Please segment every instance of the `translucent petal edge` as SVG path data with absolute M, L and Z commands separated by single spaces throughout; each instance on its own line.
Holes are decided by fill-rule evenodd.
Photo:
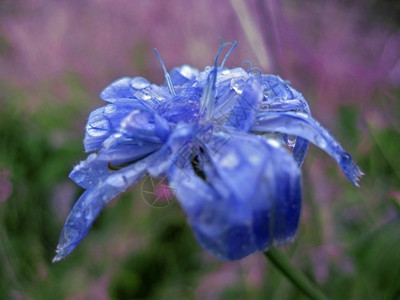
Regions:
M 358 166 L 353 161 L 350 154 L 346 152 L 335 138 L 323 127 L 315 120 L 308 115 L 303 113 L 288 112 L 284 113 L 271 112 L 258 115 L 256 121 L 251 130 L 255 132 L 277 132 L 295 135 L 307 140 L 322 149 L 334 159 L 340 166 L 346 176 L 355 186 L 359 187 L 358 181 L 364 174 Z

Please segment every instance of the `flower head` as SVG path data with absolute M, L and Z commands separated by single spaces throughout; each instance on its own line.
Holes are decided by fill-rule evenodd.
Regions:
M 147 174 L 154 177 L 166 177 L 179 202 L 198 241 L 201 246 L 223 260 L 233 260 L 242 258 L 258 250 L 264 251 L 273 243 L 285 243 L 293 238 L 297 230 L 301 204 L 301 175 L 300 168 L 310 142 L 327 152 L 340 166 L 350 181 L 357 186 L 359 177 L 364 175 L 336 140 L 312 117 L 307 103 L 303 96 L 278 76 L 262 74 L 259 69 L 225 68 L 224 64 L 230 52 L 237 46 L 235 42 L 219 66 L 218 62 L 222 51 L 228 44 L 221 44 L 213 66 L 201 71 L 187 65 L 175 68 L 169 74 L 157 53 L 165 74 L 166 84 L 161 86 L 153 84 L 141 77 L 119 79 L 102 91 L 101 97 L 109 103 L 91 113 L 87 124 L 84 145 L 87 152 L 95 152 L 74 168 L 69 177 L 86 190 L 73 207 L 63 229 L 54 261 L 58 261 L 68 255 L 84 238 L 96 217 L 107 203 Z

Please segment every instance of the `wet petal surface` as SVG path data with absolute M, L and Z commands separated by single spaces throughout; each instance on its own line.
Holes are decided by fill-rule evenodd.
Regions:
M 355 165 L 351 157 L 341 146 L 331 134 L 316 121 L 306 114 L 293 112 L 281 113 L 264 113 L 259 115 L 252 129 L 255 132 L 280 132 L 298 136 L 309 141 L 323 150 L 333 158 L 340 166 L 347 177 L 355 186 L 359 186 L 358 181 L 363 174 L 359 167 Z

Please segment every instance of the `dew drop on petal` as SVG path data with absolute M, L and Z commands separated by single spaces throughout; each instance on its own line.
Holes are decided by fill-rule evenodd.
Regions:
M 147 94 L 143 94 L 142 96 L 142 100 L 150 100 L 152 98 L 151 95 Z
M 145 88 L 150 85 L 150 82 L 146 79 L 142 77 L 136 77 L 132 79 L 130 84 L 132 88 L 139 90 Z
M 287 145 L 290 147 L 295 147 L 296 142 L 297 138 L 296 136 L 292 135 L 288 135 L 286 141 Z
M 117 106 L 113 104 L 108 104 L 110 105 L 106 105 L 104 108 L 104 114 L 110 114 L 114 113 L 117 109 Z
M 87 125 L 86 130 L 89 135 L 93 137 L 99 137 L 104 135 L 107 134 L 110 128 L 110 125 L 108 120 L 101 118 L 97 119 L 99 120 L 94 120 L 89 124 Z
M 94 161 L 97 157 L 97 154 L 95 153 L 93 153 L 89 155 L 86 160 L 88 162 Z
M 123 188 L 126 184 L 126 179 L 125 177 L 120 175 L 121 174 L 116 174 L 109 176 L 106 180 L 107 184 L 108 184 L 114 187 L 119 188 Z
M 314 135 L 316 136 L 314 137 L 317 145 L 322 149 L 325 149 L 327 145 L 326 141 L 325 140 L 322 136 L 318 135 Z
M 271 106 L 270 103 L 268 103 L 262 102 L 260 108 L 260 110 L 266 110 L 270 109 Z
M 231 152 L 224 156 L 220 162 L 220 166 L 224 167 L 225 168 L 233 169 L 239 164 L 239 160 L 237 156 L 234 152 Z
M 262 157 L 258 156 L 260 155 L 254 154 L 252 156 L 251 154 L 248 158 L 249 162 L 253 164 L 254 165 L 259 165 L 262 161 Z
M 140 161 L 135 164 L 135 169 L 138 171 L 142 171 L 146 168 L 147 164 L 143 161 Z
M 117 143 L 120 138 L 122 138 L 122 134 L 120 133 L 116 133 L 114 134 L 108 138 L 103 142 L 103 147 L 107 149 L 108 148 L 110 148 Z
M 149 118 L 147 114 L 145 113 L 143 113 L 139 110 L 135 110 L 129 114 L 121 123 L 121 127 L 126 128 L 130 127 L 133 128 L 140 128 L 144 126 L 149 123 Z
M 344 163 L 348 163 L 352 161 L 350 160 L 352 160 L 350 155 L 347 153 L 343 153 L 341 156 L 341 162 Z
M 301 112 L 296 112 L 296 116 L 297 115 L 303 118 L 308 119 L 309 115 L 307 113 Z
M 268 141 L 267 142 L 272 146 L 276 148 L 279 148 L 280 147 L 280 143 L 275 139 L 270 138 L 266 140 Z
M 197 75 L 197 70 L 187 65 L 185 65 L 181 67 L 180 72 L 183 76 L 189 79 Z
M 93 213 L 91 209 L 86 209 L 84 212 L 84 218 L 88 221 L 93 220 Z
M 243 91 L 241 87 L 242 87 L 243 80 L 241 79 L 232 79 L 230 82 L 230 87 L 234 90 L 235 90 L 236 93 L 240 95 L 244 92 Z

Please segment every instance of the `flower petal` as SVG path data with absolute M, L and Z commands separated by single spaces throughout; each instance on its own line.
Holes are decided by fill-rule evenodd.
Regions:
M 110 149 L 103 149 L 98 153 L 89 155 L 85 161 L 82 161 L 74 167 L 69 176 L 75 183 L 86 189 L 92 188 L 98 184 L 98 182 L 109 176 L 111 174 L 117 169 L 127 164 L 131 164 L 140 159 L 158 150 L 162 146 L 159 144 L 155 144 L 131 143 L 133 144 L 120 145 Z
M 153 157 L 148 157 L 132 165 L 114 172 L 83 193 L 72 209 L 67 219 L 61 234 L 59 242 L 53 262 L 59 261 L 68 255 L 80 242 L 86 235 L 95 219 L 103 208 L 108 202 L 119 194 L 125 191 L 128 187 L 137 182 L 140 178 L 144 176 L 146 172 L 146 167 Z
M 309 143 L 307 140 L 300 137 L 297 137 L 295 146 L 293 152 L 293 156 L 298 163 L 298 166 L 301 167 L 305 158 L 308 148 Z
M 188 65 L 182 65 L 184 66 L 177 67 L 173 69 L 170 73 L 171 80 L 173 84 L 175 87 L 179 87 L 184 85 L 189 84 L 195 80 L 199 73 L 199 70 Z
M 224 146 L 216 153 L 212 150 L 203 157 L 205 180 L 198 176 L 190 165 L 187 169 L 173 167 L 169 174 L 169 181 L 176 194 L 200 245 L 221 259 L 226 260 L 233 260 L 240 259 L 258 250 L 264 250 L 274 241 L 280 243 L 291 239 L 295 234 L 299 218 L 301 201 L 300 182 L 300 172 L 294 160 L 286 150 L 274 144 L 270 144 L 263 139 L 256 137 L 247 136 L 242 138 L 236 137 L 226 141 Z
M 208 168 L 206 162 L 204 170 L 209 181 L 218 190 L 218 183 L 223 182 L 229 190 L 233 192 L 238 201 L 246 203 L 247 209 L 251 210 L 253 218 L 253 228 L 255 241 L 258 250 L 263 250 L 272 242 L 280 243 L 285 242 L 293 238 L 297 228 L 300 213 L 301 201 L 301 175 L 298 166 L 288 151 L 279 145 L 276 141 L 247 135 L 235 136 L 209 158 L 212 163 L 212 169 Z
M 239 205 L 231 205 L 231 199 L 221 195 L 206 182 L 196 175 L 191 167 L 182 169 L 175 166 L 170 170 L 169 177 L 169 183 L 172 189 L 177 196 L 179 202 L 185 212 L 189 222 L 200 245 L 222 260 L 232 260 L 239 259 L 256 251 L 256 247 L 252 238 L 252 231 L 251 224 L 246 223 L 251 217 L 248 210 L 237 210 Z
M 229 87 L 224 90 L 219 90 L 218 100 L 213 117 L 217 123 L 232 127 L 240 131 L 248 131 L 251 127 L 253 123 L 262 99 L 263 97 L 263 90 L 259 81 L 254 78 L 246 76 L 245 78 L 238 78 L 232 79 Z
M 120 100 L 116 100 L 112 103 L 93 111 L 90 115 L 85 129 L 86 129 L 84 141 L 85 151 L 89 152 L 98 150 L 102 147 L 102 143 L 112 134 L 116 133 L 122 121 L 133 111 L 137 109 L 151 111 L 153 110 L 144 102 L 136 99 L 124 99 Z
M 170 133 L 170 128 L 168 122 L 153 111 L 135 109 L 124 118 L 118 128 L 114 129 L 115 133 L 102 142 L 102 147 L 98 154 L 93 154 L 89 156 L 87 160 L 82 162 L 73 169 L 69 177 L 84 188 L 89 188 L 97 184 L 98 181 L 109 175 L 113 168 L 119 168 L 123 164 L 131 164 L 137 160 L 142 158 L 157 150 L 162 146 L 163 142 L 167 140 Z
M 302 94 L 290 87 L 287 81 L 282 80 L 279 76 L 267 74 L 268 75 L 261 75 L 256 77 L 263 86 L 264 88 L 264 96 L 263 100 L 261 104 L 260 112 L 283 111 L 297 111 L 304 112 L 310 115 L 310 110 L 307 102 L 302 95 Z
M 347 177 L 355 186 L 359 186 L 358 181 L 363 174 L 359 167 L 354 163 L 349 153 L 347 153 L 328 131 L 324 128 L 316 121 L 308 115 L 303 113 L 287 112 L 269 112 L 260 114 L 251 130 L 255 132 L 277 132 L 295 135 L 304 139 L 306 139 L 320 148 L 330 155 L 340 166 Z
M 131 138 L 137 141 L 144 143 L 161 143 L 167 140 L 168 136 L 170 133 L 170 127 L 167 121 L 161 117 L 153 111 L 149 111 L 145 110 L 135 109 L 127 116 L 123 119 L 118 130 L 123 136 L 127 138 Z
M 157 113 L 168 121 L 168 122 L 176 124 L 183 122 L 190 124 L 194 124 L 197 123 L 199 116 L 199 100 L 202 94 L 202 90 L 198 88 L 193 88 L 191 87 L 181 91 L 178 90 L 179 94 L 173 98 L 169 101 L 165 101 L 161 103 L 157 108 Z
M 112 83 L 101 92 L 100 97 L 104 100 L 110 102 L 114 102 L 121 99 L 134 99 L 134 93 L 138 90 L 143 89 L 150 85 L 150 82 L 146 79 L 142 77 L 128 78 L 130 77 L 124 77 L 117 80 Z
M 189 157 L 191 153 L 193 134 L 193 127 L 183 123 L 180 123 L 175 129 L 169 137 L 168 141 L 163 145 L 161 149 L 154 154 L 154 158 L 151 164 L 148 166 L 147 171 L 151 176 L 156 177 L 165 176 L 173 164 L 177 164 L 182 165 L 180 162 L 185 161 L 185 158 Z

